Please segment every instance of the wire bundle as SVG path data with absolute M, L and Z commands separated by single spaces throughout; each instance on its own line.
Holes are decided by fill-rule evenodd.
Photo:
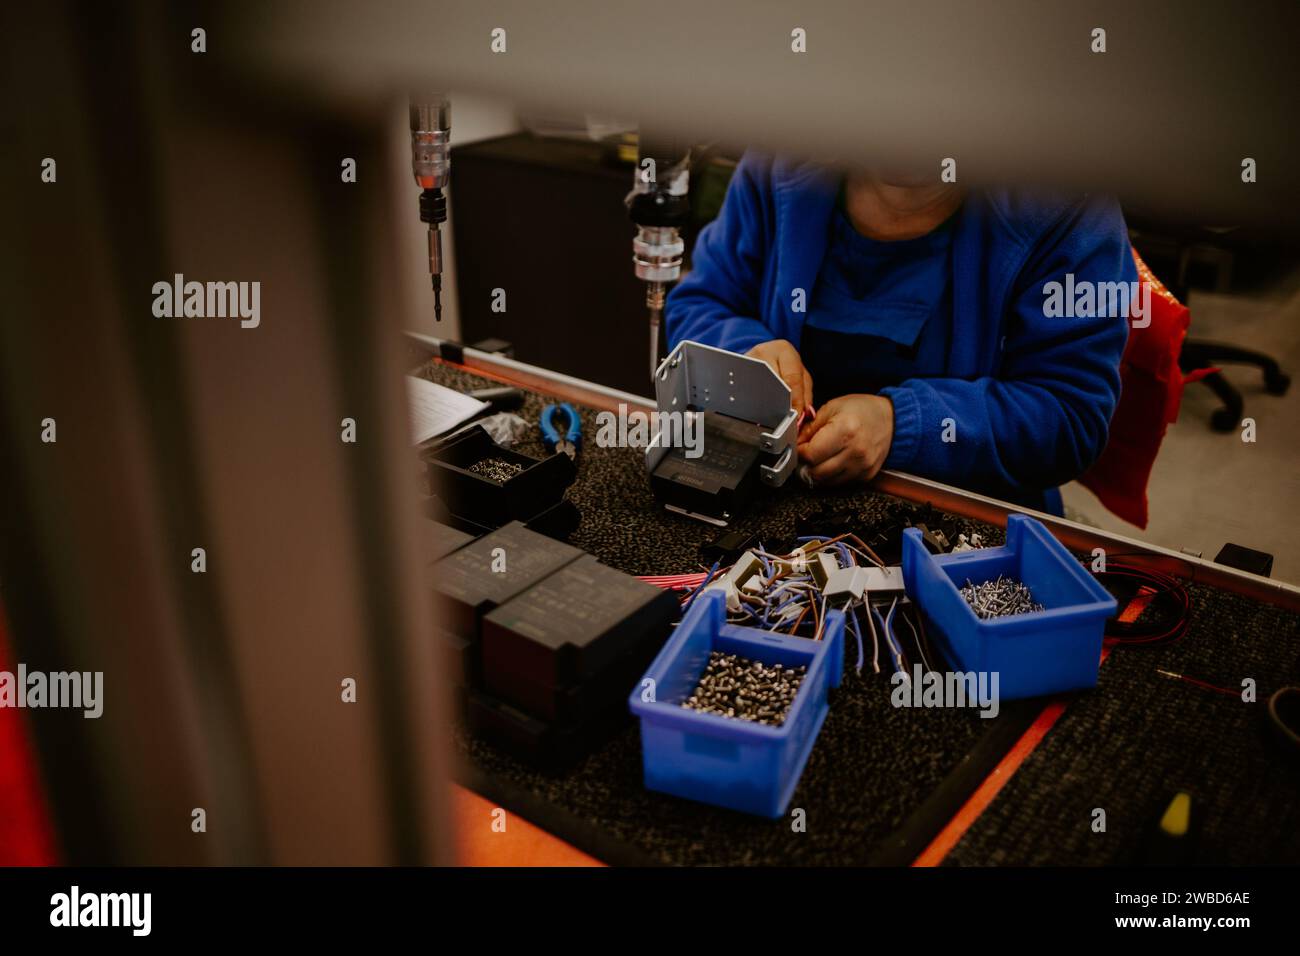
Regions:
M 691 590 L 697 587 L 709 577 L 710 571 L 672 575 L 643 575 L 637 577 L 642 581 L 666 590 Z
M 824 635 L 829 603 L 811 570 L 819 554 L 830 554 L 839 568 L 858 566 L 860 562 L 886 567 L 873 550 L 852 533 L 832 537 L 813 535 L 796 538 L 798 547 L 786 554 L 775 554 L 760 546 L 746 553 L 760 562 L 754 574 L 736 588 L 734 601 L 729 601 L 728 622 L 740 625 L 819 641 Z M 864 611 L 873 647 L 872 661 L 873 671 L 879 673 L 881 635 L 895 669 L 907 674 L 907 657 L 892 627 L 900 602 L 895 596 L 886 614 L 872 607 L 869 593 L 859 599 L 844 602 L 838 609 L 845 613 L 847 626 L 858 644 L 857 670 L 860 674 L 865 662 L 865 645 L 860 613 Z M 734 566 L 721 567 L 716 563 L 708 571 L 686 574 L 641 576 L 641 580 L 666 589 L 688 592 L 681 601 L 684 610 L 713 579 L 728 574 Z M 904 617 L 923 662 L 929 667 L 923 646 L 923 624 L 920 633 L 905 612 Z
M 1184 584 L 1176 578 L 1155 570 L 1111 562 L 1105 571 L 1093 571 L 1094 575 L 1107 590 L 1119 597 L 1125 593 L 1130 593 L 1129 601 L 1145 598 L 1147 602 L 1135 619 L 1128 621 L 1117 619 L 1108 623 L 1105 638 L 1119 646 L 1154 646 L 1170 643 L 1180 638 L 1187 629 L 1190 616 L 1191 598 Z

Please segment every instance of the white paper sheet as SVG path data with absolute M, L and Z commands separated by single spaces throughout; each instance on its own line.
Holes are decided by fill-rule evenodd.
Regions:
M 418 445 L 461 424 L 487 407 L 487 403 L 470 397 L 450 388 L 407 375 L 408 396 L 413 445 Z

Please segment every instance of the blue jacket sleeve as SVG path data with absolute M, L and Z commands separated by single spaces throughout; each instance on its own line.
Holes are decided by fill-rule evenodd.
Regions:
M 1040 491 L 1078 478 L 1101 453 L 1120 391 L 1119 366 L 1127 335 L 1128 317 L 1111 308 L 1105 316 L 1065 317 L 1047 313 L 1045 285 L 1073 273 L 1076 283 L 1135 283 L 1137 276 L 1122 215 L 1114 201 L 1100 201 L 1075 206 L 1029 257 L 1012 292 L 999 374 L 975 379 L 913 379 L 882 391 L 895 406 L 894 440 L 885 466 L 964 486 L 972 483 L 1009 497 L 1028 490 Z
M 691 270 L 669 294 L 665 312 L 665 326 L 670 350 L 686 339 L 742 353 L 755 345 L 777 336 L 760 320 L 761 288 L 773 233 L 769 161 L 747 153 L 731 179 L 719 216 L 700 231 L 693 252 Z

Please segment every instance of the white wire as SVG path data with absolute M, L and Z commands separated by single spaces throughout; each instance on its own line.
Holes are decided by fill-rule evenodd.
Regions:
M 879 644 L 876 630 L 874 626 L 874 615 L 870 606 L 869 602 L 864 600 L 863 604 L 871 632 L 873 649 L 873 658 L 872 663 L 874 673 L 880 674 L 879 657 Z
M 908 616 L 904 613 L 904 619 L 912 633 L 915 642 L 923 664 L 927 672 L 932 669 L 931 668 L 925 656 L 923 646 L 916 628 L 911 622 Z
M 766 593 L 768 597 L 774 596 L 785 590 L 795 588 L 795 589 L 812 590 L 811 585 L 807 582 L 786 582 Z
M 820 640 L 826 623 L 826 598 L 823 594 L 820 610 L 820 617 L 817 632 L 814 636 L 813 640 Z
M 890 644 L 891 654 L 894 658 L 896 670 L 903 673 L 905 682 L 911 684 L 910 678 L 902 666 L 902 656 L 901 647 L 898 646 L 896 635 L 887 632 L 886 637 Z M 896 595 L 892 601 L 888 615 L 881 615 L 887 623 L 891 622 L 898 600 Z

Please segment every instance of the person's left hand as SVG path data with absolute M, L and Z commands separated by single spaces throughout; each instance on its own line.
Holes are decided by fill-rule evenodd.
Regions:
M 894 419 L 892 402 L 879 395 L 855 394 L 834 399 L 819 409 L 814 420 L 804 424 L 798 437 L 798 455 L 809 468 L 809 474 L 814 484 L 834 485 L 859 480 L 870 480 L 883 467 L 892 443 Z

